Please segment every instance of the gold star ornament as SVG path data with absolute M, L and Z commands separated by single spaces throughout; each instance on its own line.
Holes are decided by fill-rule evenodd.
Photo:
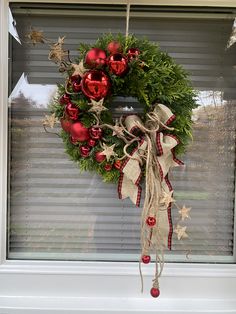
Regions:
M 181 219 L 183 222 L 186 218 L 190 218 L 190 217 L 189 213 L 191 209 L 190 206 L 188 209 L 185 205 L 178 211 L 179 215 L 180 213 Z
M 183 238 L 188 238 L 188 234 L 186 232 L 187 227 L 185 226 L 183 227 L 179 225 L 178 224 L 174 230 L 174 233 L 178 234 L 177 235 L 178 240 L 185 239 Z
M 47 115 L 45 115 L 45 119 L 41 122 L 43 122 L 43 126 L 47 127 L 48 125 L 51 128 L 53 128 L 55 124 L 56 123 L 60 121 L 55 117 L 55 113 L 53 113 L 53 114 L 49 116 Z
M 63 58 L 68 55 L 68 51 L 63 50 L 63 47 L 65 36 L 63 37 L 59 37 L 57 42 L 49 47 L 51 48 L 48 57 L 48 59 L 54 61 L 56 63 L 61 62 L 65 59 Z
M 88 111 L 90 112 L 93 112 L 97 114 L 100 114 L 102 111 L 107 110 L 108 110 L 107 108 L 103 106 L 103 104 L 104 98 L 98 101 L 98 102 L 94 100 L 91 100 L 91 103 L 88 104 L 92 106 Z
M 108 162 L 113 155 L 114 157 L 118 155 L 114 152 L 115 144 L 114 144 L 111 146 L 109 146 L 104 143 L 103 142 L 102 147 L 104 150 L 100 153 L 106 156 L 106 159 Z
M 83 62 L 82 60 L 79 64 L 72 63 L 71 66 L 74 70 L 73 74 L 71 75 L 73 76 L 80 75 L 78 76 L 83 77 L 84 73 L 88 70 L 84 67 Z
M 117 137 L 121 136 L 125 136 L 124 135 L 123 127 L 120 126 L 118 120 L 116 120 L 116 123 L 113 127 L 113 132 L 112 136 L 119 136 Z
M 166 208 L 168 207 L 170 203 L 175 202 L 174 198 L 172 197 L 173 195 L 173 191 L 171 191 L 168 193 L 167 194 L 164 190 L 162 197 L 160 201 L 160 203 L 166 207 Z
M 45 43 L 46 41 L 45 37 L 44 36 L 43 31 L 41 31 L 31 28 L 30 32 L 28 34 L 27 33 L 25 37 L 29 39 L 32 44 L 35 45 L 37 43 Z

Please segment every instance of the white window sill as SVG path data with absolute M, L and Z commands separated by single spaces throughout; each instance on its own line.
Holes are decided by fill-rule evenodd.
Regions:
M 140 281 L 138 269 L 138 263 L 109 263 L 103 262 L 99 263 L 87 262 L 44 262 L 8 261 L 0 267 L 0 314 L 24 313 L 123 313 L 198 313 L 236 313 L 236 265 L 175 264 L 167 264 L 160 280 L 161 290 L 161 296 L 157 299 L 153 299 L 149 294 L 153 270 L 148 267 L 143 267 L 144 281 L 144 293 L 140 293 Z

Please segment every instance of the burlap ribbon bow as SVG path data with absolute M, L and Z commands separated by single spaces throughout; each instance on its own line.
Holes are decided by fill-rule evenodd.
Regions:
M 177 138 L 171 134 L 167 134 L 167 130 L 173 129 L 168 126 L 175 118 L 175 117 L 169 108 L 159 103 L 149 115 L 145 125 L 137 115 L 127 116 L 124 122 L 126 129 L 132 134 L 136 129 L 140 130 L 142 135 L 140 136 L 137 148 L 127 157 L 122 166 L 118 187 L 119 198 L 122 199 L 129 197 L 136 206 L 140 206 L 141 192 L 142 190 L 140 184 L 142 173 L 142 165 L 145 164 L 146 173 L 145 178 L 145 192 L 144 205 L 142 217 L 142 233 L 141 237 L 142 247 L 142 254 L 148 254 L 150 247 L 167 247 L 171 248 L 172 228 L 171 215 L 171 206 L 173 189 L 168 179 L 168 173 L 170 168 L 181 165 L 183 163 L 175 157 L 174 150 L 175 146 L 179 143 Z M 155 218 L 156 224 L 150 228 L 147 223 L 148 217 Z

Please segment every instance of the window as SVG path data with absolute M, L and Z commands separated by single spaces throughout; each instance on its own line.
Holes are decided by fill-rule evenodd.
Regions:
M 10 223 L 8 253 L 8 258 L 6 258 L 6 194 L 6 182 L 7 122 L 7 86 L 6 82 L 7 64 L 7 45 L 0 45 L 0 60 L 1 64 L 0 75 L 0 145 L 1 149 L 0 160 L 0 198 L 1 202 L 0 215 L 1 232 L 0 230 L 0 313 L 17 313 L 21 311 L 25 313 L 68 313 L 76 311 L 78 313 L 110 313 L 115 312 L 120 314 L 137 312 L 144 313 L 157 312 L 181 313 L 193 310 L 197 313 L 207 313 L 211 312 L 230 313 L 235 312 L 236 308 L 235 300 L 236 280 L 235 264 L 226 264 L 233 261 L 233 220 L 232 216 L 234 199 L 233 192 L 234 177 L 233 172 L 234 164 L 232 151 L 219 148 L 216 153 L 223 159 L 221 165 L 230 172 L 219 172 L 226 184 L 222 184 L 220 193 L 226 192 L 228 196 L 222 199 L 227 213 L 227 218 L 212 216 L 207 221 L 207 225 L 203 231 L 214 226 L 222 228 L 211 234 L 213 241 L 218 235 L 220 238 L 212 245 L 216 245 L 211 252 L 207 252 L 206 247 L 210 242 L 200 246 L 201 250 L 189 255 L 190 260 L 186 260 L 186 248 L 182 252 L 174 252 L 173 258 L 168 256 L 169 260 L 200 261 L 206 261 L 202 264 L 186 263 L 167 263 L 161 279 L 161 298 L 154 302 L 149 300 L 149 292 L 145 290 L 145 294 L 140 294 L 139 277 L 137 263 L 128 262 L 92 262 L 94 252 L 86 252 L 86 256 L 82 256 L 82 252 L 69 252 L 69 259 L 90 259 L 90 262 L 73 261 L 67 262 L 65 252 L 56 251 L 54 256 L 49 257 L 52 247 L 46 251 L 48 243 L 40 250 L 32 251 L 26 250 L 27 241 L 32 238 L 32 234 L 25 240 L 19 232 L 18 227 L 24 225 L 22 220 L 12 210 L 21 204 L 16 197 L 18 192 L 19 199 L 26 201 L 29 194 L 25 194 L 25 200 L 22 194 L 26 192 L 25 185 L 26 181 L 17 180 L 22 182 L 21 186 L 17 185 L 17 181 L 13 171 L 14 163 L 11 159 L 11 192 L 15 197 L 16 203 L 10 202 Z M 193 36 L 192 44 L 194 45 L 196 38 L 200 39 L 208 33 L 210 39 L 214 38 L 213 42 L 221 43 L 220 54 L 214 52 L 218 46 L 212 46 L 212 55 L 204 52 L 204 45 L 209 41 L 202 41 L 200 46 L 192 46 L 192 54 L 188 51 L 184 57 L 180 50 L 173 55 L 179 62 L 194 72 L 196 88 L 201 90 L 200 98 L 205 102 L 216 104 L 214 112 L 208 111 L 210 107 L 206 106 L 208 120 L 204 120 L 204 112 L 200 111 L 195 120 L 202 122 L 204 127 L 217 128 L 219 122 L 222 131 L 221 136 L 227 135 L 227 144 L 234 149 L 234 142 L 232 138 L 234 130 L 233 117 L 233 106 L 226 108 L 225 104 L 233 104 L 233 95 L 225 99 L 225 92 L 234 92 L 233 83 L 235 75 L 232 69 L 235 47 L 228 51 L 224 51 L 226 37 L 230 35 L 235 9 L 227 9 L 226 6 L 233 8 L 236 4 L 231 1 L 224 2 L 200 1 L 194 2 L 188 2 L 189 6 L 201 4 L 205 6 L 220 5 L 221 9 L 213 8 L 187 8 L 187 15 L 181 7 L 176 7 L 171 10 L 166 7 L 149 6 L 143 7 L 136 6 L 142 9 L 135 14 L 139 16 L 146 13 L 149 17 L 146 21 L 150 26 L 153 22 L 150 16 L 156 15 L 162 24 L 164 17 L 168 16 L 168 28 L 174 21 L 180 21 L 178 17 L 188 18 L 193 24 L 200 19 L 202 23 L 198 24 L 200 30 L 205 29 L 199 36 Z M 34 67 L 39 61 L 33 59 L 35 51 L 40 55 L 42 48 L 35 47 L 29 65 L 18 58 L 18 64 L 15 64 L 12 72 L 10 63 L 9 72 L 11 76 L 12 90 L 24 71 L 27 76 L 28 87 L 37 84 L 41 86 L 42 82 L 34 80 L 41 78 L 46 85 L 55 84 L 55 77 L 58 81 L 60 76 L 56 76 L 56 68 L 48 63 L 43 68 L 43 62 L 35 71 Z M 29 117 L 39 121 L 40 117 L 35 115 L 37 110 L 33 111 L 34 98 L 28 92 L 23 94 L 27 99 L 23 103 L 30 105 L 30 111 L 23 113 L 28 115 L 26 122 L 20 114 L 20 105 L 17 109 L 17 102 L 12 103 L 10 111 L 14 119 L 24 123 L 30 122 Z M 2 0 L 0 4 L 0 39 L 1 43 L 7 43 L 7 37 L 8 23 L 7 19 L 8 9 L 8 0 Z M 18 24 L 17 28 L 20 33 L 19 25 L 24 19 L 26 13 L 26 20 L 31 18 L 32 5 L 24 3 L 24 12 L 17 6 L 11 7 Z M 179 39 L 170 29 L 168 35 L 170 40 L 163 39 L 162 48 L 169 51 L 174 40 L 178 43 Z M 174 176 L 182 179 L 175 182 L 176 192 L 185 191 L 182 184 L 186 182 L 182 177 L 186 175 L 186 171 L 181 171 Z M 135 255 L 129 256 L 122 250 L 121 255 L 116 251 L 112 258 L 126 261 L 135 259 Z M 58 12 L 63 15 L 63 21 L 67 14 L 57 6 L 51 5 L 52 11 L 47 7 L 48 13 L 55 18 Z M 45 5 L 40 5 L 34 0 L 35 10 L 37 6 L 37 18 L 45 16 Z M 190 63 L 199 52 L 195 53 L 196 48 L 201 50 L 201 57 L 206 57 L 207 63 L 201 63 L 201 58 L 197 58 L 199 63 Z M 191 157 L 197 154 L 193 151 L 186 161 L 186 165 L 197 166 L 197 160 Z M 19 47 L 13 41 L 10 45 L 10 52 L 13 51 L 15 63 Z M 145 269 L 145 282 L 147 286 L 151 283 L 152 273 Z M 214 37 L 208 28 L 207 23 L 212 23 L 212 32 L 217 24 L 218 35 Z M 208 171 L 206 177 L 210 183 L 214 183 L 214 187 L 219 188 L 215 180 L 219 179 L 215 176 L 210 180 Z M 219 169 L 216 159 L 210 170 L 212 175 Z M 76 21 L 78 23 L 87 14 L 91 17 L 93 13 L 85 13 L 86 9 Z M 104 9 L 101 14 L 98 6 L 93 5 L 92 8 L 96 9 L 95 15 L 104 14 Z M 26 220 L 32 217 L 32 212 L 28 212 L 21 217 Z M 221 201 L 216 200 L 213 204 L 218 212 Z M 133 16 L 130 24 L 133 28 L 137 26 L 137 22 Z M 216 134 L 209 132 L 205 141 L 209 141 Z M 160 42 L 161 34 L 158 28 L 159 33 L 152 38 Z M 215 147 L 212 142 L 209 149 L 205 155 L 213 154 L 211 149 Z M 113 18 L 119 25 L 117 16 L 121 14 L 118 9 Z M 194 221 L 201 226 L 198 219 L 192 215 L 192 220 L 189 225 Z M 43 87 L 44 92 L 52 93 L 52 88 Z M 20 98 L 21 93 L 14 93 L 15 101 Z M 184 41 L 179 45 L 178 50 L 187 43 L 183 35 Z M 52 71 L 47 69 L 46 75 L 42 76 L 43 70 L 50 66 Z M 33 157 L 35 145 L 27 155 Z M 14 127 L 19 130 L 24 129 L 20 123 Z M 222 145 L 222 139 L 214 137 L 218 144 Z M 17 160 L 17 146 L 15 146 L 15 154 L 11 155 Z M 41 19 L 39 24 L 35 24 L 31 26 L 42 28 Z M 206 174 L 206 163 L 200 174 Z M 22 51 L 22 56 L 28 58 L 27 51 Z M 196 69 L 190 67 L 197 64 L 203 66 Z M 104 251 L 96 254 L 98 260 L 99 253 L 104 259 Z M 185 199 L 179 192 L 178 196 L 181 201 Z M 194 181 L 190 180 L 187 185 L 190 188 Z M 140 17 L 139 22 L 144 22 L 146 17 Z M 223 264 L 210 264 L 216 261 L 225 263 Z M 140 33 L 144 33 L 144 28 L 139 27 Z M 47 53 L 42 51 L 43 58 L 47 57 Z M 22 145 L 27 149 L 26 142 L 22 141 Z M 205 202 L 204 210 L 210 209 Z M 213 66 L 218 64 L 222 65 L 219 69 Z M 33 72 L 42 73 L 34 77 Z M 187 23 L 184 30 L 188 30 L 189 25 Z M 216 78 L 220 72 L 220 78 L 217 82 Z M 35 141 L 31 138 L 33 144 L 41 143 Z M 218 223 L 218 219 L 222 220 L 223 225 Z M 55 0 L 51 0 L 51 3 L 61 2 Z M 22 76 L 23 85 L 27 83 Z M 11 227 L 15 220 L 17 226 Z M 169 4 L 174 2 L 169 1 L 162 4 Z M 61 27 L 57 34 L 61 36 Z M 197 82 L 206 82 L 202 86 Z M 23 154 L 19 150 L 19 159 Z M 21 175 L 27 177 L 30 172 Z M 191 246 L 193 243 L 195 238 L 191 238 Z M 221 244 L 224 251 L 218 249 Z M 198 19 L 196 19 L 196 12 L 199 12 Z M 231 124 L 226 124 L 228 117 Z M 148 5 L 153 1 L 144 2 Z M 211 75 L 206 74 L 211 69 Z M 51 76 L 51 81 L 45 81 Z M 197 147 L 197 152 L 203 152 Z M 12 51 L 12 44 L 16 49 Z M 204 242 L 200 238 L 198 243 Z M 75 14 L 74 7 L 71 13 Z M 99 18 L 92 17 L 93 21 Z M 73 41 L 69 44 L 78 44 Z M 92 31 L 97 31 L 95 26 Z M 140 5 L 143 1 L 137 1 Z M 112 16 L 109 10 L 108 16 Z M 18 144 L 12 140 L 12 144 Z M 57 260 L 45 260 L 49 258 Z M 223 40 L 218 42 L 219 37 Z M 223 253 L 220 258 L 219 252 Z M 222 68 L 223 64 L 228 66 Z M 32 262 L 33 258 L 38 260 Z M 49 1 L 43 0 L 40 3 Z M 64 21 L 60 24 L 64 26 Z M 210 116 L 212 120 L 208 121 Z M 208 202 L 209 198 L 204 200 Z
M 140 210 L 131 205 L 129 200 L 121 202 L 117 197 L 117 187 L 102 183 L 100 178 L 90 173 L 80 173 L 64 152 L 62 141 L 55 135 L 45 133 L 40 121 L 48 110 L 47 106 L 56 89 L 55 82 L 63 83 L 63 76 L 57 73 L 57 67 L 47 60 L 48 45 L 20 45 L 15 39 L 12 43 L 12 86 L 17 86 L 12 94 L 11 119 L 10 201 L 9 238 L 9 258 L 92 260 L 138 260 L 139 248 Z M 174 261 L 233 262 L 233 236 L 235 161 L 235 71 L 233 67 L 236 61 L 234 47 L 225 52 L 225 47 L 230 35 L 232 26 L 232 18 L 220 19 L 209 12 L 203 17 L 196 12 L 191 19 L 187 15 L 181 18 L 169 11 L 164 18 L 159 11 L 150 13 L 144 9 L 134 8 L 135 17 L 131 19 L 130 31 L 138 36 L 147 36 L 150 40 L 155 41 L 190 72 L 192 81 L 199 94 L 199 107 L 195 112 L 194 139 L 185 158 L 185 168 L 174 170 L 173 177 L 176 197 L 180 202 L 192 208 L 192 219 L 187 222 L 189 238 L 179 242 L 174 235 L 172 252 L 168 252 L 166 259 Z M 21 38 L 25 37 L 31 26 L 44 31 L 45 37 L 55 41 L 59 35 L 65 35 L 67 44 L 71 52 L 71 58 L 75 57 L 79 42 L 94 42 L 99 35 L 105 32 L 123 32 L 125 25 L 124 17 L 119 17 L 120 7 L 97 7 L 96 15 L 94 6 L 67 6 L 59 7 L 45 6 L 13 5 L 12 9 Z M 178 220 L 178 209 L 173 208 L 173 221 Z M 62 17 L 64 26 L 61 26 Z

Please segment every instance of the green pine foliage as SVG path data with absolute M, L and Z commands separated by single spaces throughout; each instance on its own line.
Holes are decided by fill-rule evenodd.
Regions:
M 176 116 L 176 120 L 172 124 L 175 130 L 170 132 L 177 136 L 181 143 L 176 148 L 177 155 L 184 153 L 188 143 L 192 138 L 192 123 L 191 119 L 192 111 L 196 107 L 195 96 L 192 85 L 189 81 L 187 72 L 179 65 L 167 54 L 161 51 L 158 46 L 146 39 L 139 39 L 132 35 L 127 38 L 120 34 L 115 36 L 111 34 L 106 34 L 97 40 L 93 46 L 85 44 L 80 44 L 79 51 L 79 58 L 75 61 L 78 63 L 83 60 L 86 54 L 91 48 L 95 47 L 103 49 L 109 57 L 109 52 L 107 49 L 108 44 L 113 41 L 118 41 L 121 45 L 123 54 L 126 54 L 129 48 L 137 48 L 141 51 L 138 60 L 132 60 L 129 64 L 129 70 L 127 74 L 121 77 L 115 75 L 110 73 L 107 66 L 102 70 L 109 76 L 111 83 L 111 91 L 104 101 L 104 105 L 108 108 L 111 106 L 113 97 L 118 96 L 131 96 L 137 98 L 144 110 L 142 117 L 145 123 L 145 113 L 151 110 L 156 103 L 161 103 L 169 107 Z M 102 150 L 99 145 L 92 148 L 89 157 L 83 159 L 80 154 L 80 146 L 87 144 L 80 142 L 75 145 L 71 143 L 69 134 L 63 131 L 61 135 L 65 144 L 66 150 L 72 160 L 76 162 L 81 170 L 88 171 L 95 171 L 101 175 L 106 182 L 117 182 L 120 174 L 118 170 L 113 167 L 109 172 L 104 169 L 104 165 L 108 163 L 112 164 L 116 160 L 113 158 L 109 162 L 105 161 L 99 163 L 95 161 L 95 153 Z M 81 93 L 71 95 L 71 102 L 80 109 L 79 120 L 88 128 L 94 125 L 96 122 L 94 115 L 88 112 L 89 106 L 88 104 L 89 100 Z M 111 129 L 104 129 L 103 137 L 107 145 L 111 145 L 116 144 L 115 151 L 119 157 L 123 157 L 123 150 L 125 143 L 117 137 L 112 135 Z M 62 95 L 66 93 L 64 85 L 58 86 L 58 96 L 54 101 L 52 105 L 52 110 L 58 119 L 65 118 L 65 113 L 64 106 L 60 104 L 59 100 Z M 102 112 L 101 118 L 102 123 L 113 124 L 111 112 L 108 110 Z M 134 149 L 137 144 L 133 144 L 129 149 L 129 153 Z M 73 73 L 69 70 L 68 77 Z

